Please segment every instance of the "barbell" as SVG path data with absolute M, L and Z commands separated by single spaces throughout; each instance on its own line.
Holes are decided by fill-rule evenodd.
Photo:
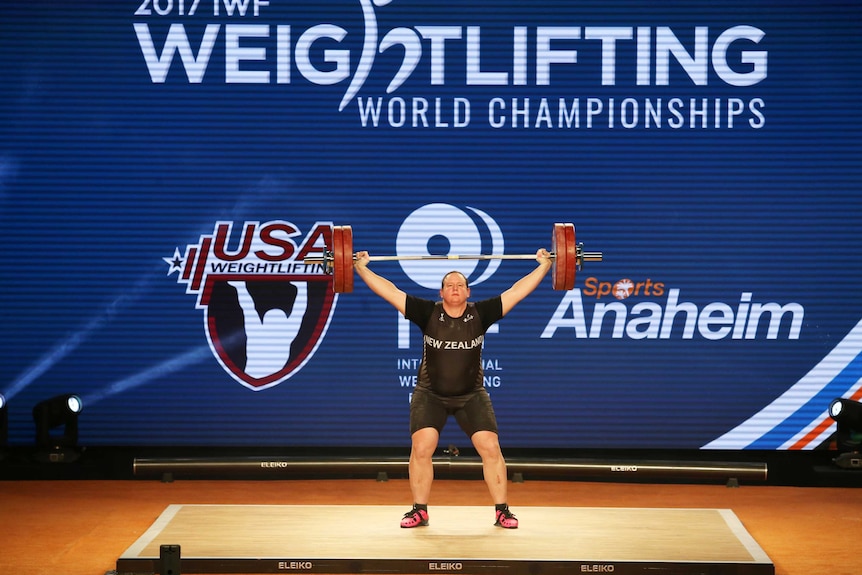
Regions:
M 603 260 L 603 252 L 585 252 L 582 244 L 577 244 L 574 223 L 554 223 L 551 241 L 552 275 L 553 290 L 570 290 L 574 288 L 576 275 L 585 261 L 598 262 Z M 326 273 L 332 275 L 333 291 L 337 293 L 348 293 L 353 291 L 354 265 L 356 257 L 353 251 L 353 236 L 352 227 L 348 225 L 332 227 L 332 250 L 324 249 L 322 255 L 308 257 L 303 260 L 306 265 L 323 264 Z M 535 260 L 535 254 L 492 254 L 490 255 L 411 255 L 389 256 L 370 256 L 368 261 L 433 260 Z

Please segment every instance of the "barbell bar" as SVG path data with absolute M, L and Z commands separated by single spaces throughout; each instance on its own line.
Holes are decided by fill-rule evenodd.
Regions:
M 551 248 L 552 268 L 552 284 L 554 290 L 570 290 L 574 288 L 577 271 L 581 269 L 584 262 L 600 262 L 603 258 L 602 252 L 587 252 L 583 250 L 583 244 L 576 243 L 575 226 L 571 223 L 554 223 Z M 307 257 L 303 260 L 305 264 L 324 264 L 326 273 L 333 275 L 333 291 L 337 293 L 348 293 L 353 291 L 353 268 L 356 256 L 353 250 L 353 238 L 352 227 L 348 225 L 332 227 L 332 250 L 324 250 L 323 255 Z M 368 261 L 402 261 L 443 260 L 535 260 L 535 254 L 450 255 L 422 255 L 370 256 Z

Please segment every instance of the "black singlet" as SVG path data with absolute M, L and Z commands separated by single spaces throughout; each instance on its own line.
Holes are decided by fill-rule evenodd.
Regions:
M 407 295 L 405 317 L 420 327 L 423 333 L 423 355 L 418 371 L 417 387 L 429 389 L 440 396 L 454 396 L 466 394 L 483 388 L 483 369 L 481 357 L 484 335 L 488 328 L 502 318 L 502 301 L 500 296 L 476 302 L 468 302 L 465 312 L 459 317 L 454 318 L 445 313 L 442 303 Z

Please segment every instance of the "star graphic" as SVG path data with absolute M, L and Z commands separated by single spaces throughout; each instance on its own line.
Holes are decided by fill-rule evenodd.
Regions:
M 162 259 L 170 266 L 167 274 L 168 276 L 175 272 L 179 272 L 182 268 L 184 263 L 184 259 L 181 256 L 178 248 L 175 248 L 174 255 L 171 257 L 163 257 Z

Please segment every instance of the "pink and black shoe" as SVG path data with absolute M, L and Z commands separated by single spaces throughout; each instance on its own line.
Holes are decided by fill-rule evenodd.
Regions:
M 509 529 L 514 529 L 518 528 L 518 520 L 507 507 L 500 509 L 496 509 L 495 514 L 496 520 L 494 525 Z
M 427 526 L 429 522 L 429 517 L 427 509 L 422 508 L 415 506 L 403 516 L 400 525 L 403 528 L 412 528 L 422 526 Z

